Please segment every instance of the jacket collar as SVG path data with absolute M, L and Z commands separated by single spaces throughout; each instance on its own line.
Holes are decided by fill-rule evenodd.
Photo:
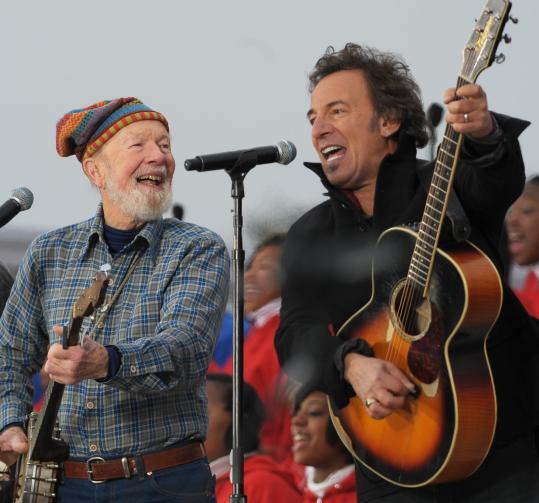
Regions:
M 415 143 L 412 137 L 402 132 L 399 139 L 396 151 L 392 154 L 388 154 L 381 162 L 375 188 L 374 223 L 374 228 L 383 229 L 397 221 L 403 213 L 403 208 L 407 206 L 416 191 L 419 182 L 416 172 L 416 150 Z M 344 191 L 331 185 L 324 173 L 320 163 L 307 162 L 303 164 L 318 176 L 327 191 L 326 195 L 354 211 L 358 210 Z

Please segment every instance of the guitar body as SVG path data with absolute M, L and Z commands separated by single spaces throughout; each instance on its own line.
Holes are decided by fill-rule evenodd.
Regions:
M 381 477 L 396 485 L 413 487 L 465 478 L 478 468 L 488 453 L 496 427 L 496 396 L 486 349 L 486 339 L 499 314 L 502 301 L 502 288 L 499 276 L 493 264 L 478 248 L 467 242 L 461 243 L 449 253 L 436 249 L 429 295 L 414 309 L 418 322 L 404 330 L 401 304 L 406 301 L 405 281 L 417 237 L 416 231 L 398 226 L 383 233 L 378 241 L 373 264 L 373 293 L 369 303 L 349 319 L 341 329 L 348 337 L 365 339 L 372 348 L 376 357 L 390 361 L 401 369 L 420 389 L 419 397 L 408 397 L 405 407 L 380 420 L 371 419 L 362 400 L 354 396 L 345 408 L 339 410 L 330 402 L 332 419 L 343 442 L 356 459 Z
M 52 435 L 46 442 L 41 440 L 40 447 L 34 451 L 34 459 L 30 459 L 27 454 L 20 457 L 17 463 L 17 478 L 13 498 L 13 503 L 51 503 L 55 501 L 55 494 L 58 477 L 59 462 L 68 458 L 68 446 L 59 437 L 59 428 L 57 422 L 53 429 Z M 29 415 L 27 433 L 29 442 L 36 441 L 36 426 L 38 414 L 34 412 Z

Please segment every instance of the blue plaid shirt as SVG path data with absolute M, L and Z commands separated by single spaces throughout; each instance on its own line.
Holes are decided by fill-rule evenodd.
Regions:
M 104 383 L 89 379 L 66 387 L 59 415 L 62 438 L 69 443 L 71 458 L 85 458 L 97 455 L 107 458 L 154 451 L 187 439 L 205 437 L 207 426 L 207 401 L 205 387 L 205 376 L 227 298 L 229 258 L 221 238 L 209 230 L 172 219 L 159 219 L 146 224 L 134 240 L 113 258 L 103 238 L 103 220 L 101 206 L 95 218 L 42 235 L 33 242 L 25 255 L 0 323 L 0 428 L 15 422 L 23 423 L 31 406 L 31 375 L 43 366 L 49 344 L 59 341 L 52 331 L 53 325 L 68 325 L 74 302 L 91 283 L 101 265 L 108 263 L 112 266 L 105 303 L 111 299 L 125 274 L 134 254 L 143 247 L 143 253 L 115 304 L 111 307 L 102 327 L 95 327 L 91 318 L 84 318 L 83 329 L 94 329 L 93 338 L 102 345 L 115 345 L 121 353 L 121 364 L 116 374 Z

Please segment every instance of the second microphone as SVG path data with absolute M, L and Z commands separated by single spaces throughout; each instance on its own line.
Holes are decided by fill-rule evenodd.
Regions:
M 276 162 L 282 164 L 289 164 L 296 156 L 296 149 L 293 143 L 287 140 L 279 140 L 276 145 L 257 147 L 250 149 L 218 153 L 213 154 L 201 155 L 191 159 L 187 159 L 184 164 L 186 170 L 191 171 L 207 171 L 223 169 L 224 170 L 231 169 L 242 155 L 247 152 L 253 152 L 257 158 L 256 165 Z

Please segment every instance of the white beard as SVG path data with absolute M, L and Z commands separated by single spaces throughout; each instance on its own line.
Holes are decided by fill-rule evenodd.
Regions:
M 115 206 L 123 213 L 129 216 L 134 220 L 138 222 L 146 222 L 157 219 L 172 206 L 172 191 L 170 185 L 165 184 L 153 190 L 149 188 L 138 188 L 135 176 L 128 189 L 122 189 L 117 186 L 114 180 L 110 179 L 106 180 L 105 189 L 111 203 Z

